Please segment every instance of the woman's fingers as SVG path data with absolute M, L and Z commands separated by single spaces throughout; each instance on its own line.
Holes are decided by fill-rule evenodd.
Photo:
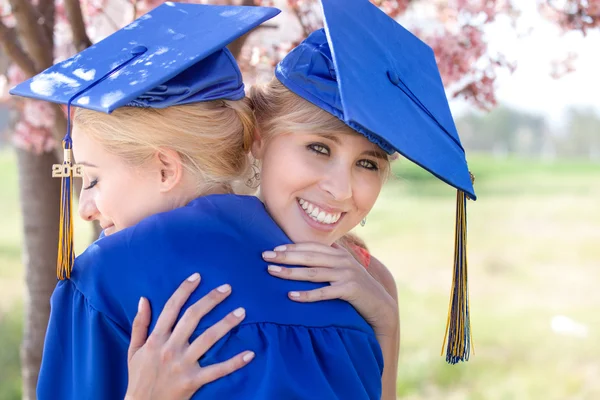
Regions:
M 157 323 L 153 331 L 152 335 L 161 336 L 165 336 L 169 334 L 183 306 L 191 294 L 197 287 L 200 281 L 200 276 L 198 273 L 194 273 L 184 281 L 172 295 L 165 305 L 157 321 Z
M 229 374 L 245 366 L 254 358 L 255 354 L 251 351 L 246 351 L 235 356 L 226 361 L 205 367 L 201 369 L 196 378 L 195 385 L 199 387 L 203 386 L 207 383 L 209 383 Z
M 206 330 L 191 343 L 186 353 L 186 358 L 188 362 L 197 362 L 215 343 L 236 326 L 245 318 L 245 309 L 240 307 L 227 315 L 221 320 Z
M 347 258 L 341 256 L 336 254 L 327 253 L 315 251 L 298 251 L 294 250 L 290 251 L 286 250 L 284 251 L 269 251 L 263 252 L 263 259 L 270 263 L 293 265 L 299 265 L 311 267 L 333 267 L 346 266 L 347 262 Z
M 348 301 L 350 301 L 355 292 L 352 284 L 345 284 L 343 285 L 329 286 L 309 291 L 302 291 L 298 292 L 294 291 L 288 293 L 289 298 L 298 302 L 313 302 L 336 299 L 342 299 Z
M 213 290 L 196 302 L 185 311 L 182 317 L 177 323 L 169 339 L 169 343 L 179 346 L 183 344 L 187 344 L 192 334 L 197 327 L 201 319 L 231 294 L 231 286 L 227 284 L 224 284 Z
M 147 299 L 141 296 L 138 306 L 138 312 L 133 321 L 131 339 L 128 351 L 128 362 L 132 357 L 145 343 L 148 335 L 148 329 L 151 318 L 151 311 L 149 303 Z
M 335 282 L 346 278 L 348 272 L 344 269 L 323 268 L 309 267 L 302 267 L 288 268 L 275 265 L 268 265 L 268 272 L 272 275 L 283 279 L 300 281 L 321 282 Z
M 278 246 L 273 249 L 275 251 L 306 251 L 319 252 L 326 253 L 334 255 L 339 254 L 340 250 L 336 248 L 319 243 L 315 242 L 302 242 L 304 243 L 299 243 L 282 245 Z

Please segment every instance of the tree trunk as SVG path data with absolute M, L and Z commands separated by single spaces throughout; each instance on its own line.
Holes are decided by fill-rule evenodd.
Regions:
M 59 225 L 60 180 L 51 178 L 51 165 L 58 162 L 54 152 L 37 155 L 16 148 L 19 178 L 20 202 L 23 221 L 23 234 L 24 239 L 23 258 L 28 296 L 25 301 L 25 314 L 24 334 L 21 350 L 23 389 L 23 400 L 36 400 L 36 389 L 43 346 L 50 310 L 49 298 L 56 285 L 56 266 Z

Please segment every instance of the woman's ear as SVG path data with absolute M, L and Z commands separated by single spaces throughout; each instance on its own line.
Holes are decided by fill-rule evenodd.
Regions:
M 160 170 L 160 188 L 161 192 L 167 192 L 173 189 L 183 178 L 183 165 L 179 153 L 170 149 L 162 149 L 157 151 L 156 156 Z
M 252 145 L 251 152 L 254 159 L 259 160 L 263 157 L 263 155 L 265 144 L 265 140 L 264 140 L 260 131 L 257 127 L 254 132 L 254 139 Z

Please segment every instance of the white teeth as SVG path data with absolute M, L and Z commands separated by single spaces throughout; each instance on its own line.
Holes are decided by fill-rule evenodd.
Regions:
M 320 210 L 318 207 L 303 199 L 299 199 L 298 202 L 308 215 L 316 221 L 325 224 L 332 224 L 337 222 L 341 217 L 342 213 L 337 213 L 333 214 Z
M 319 222 L 323 222 L 325 218 L 326 215 L 324 211 L 322 211 L 318 214 L 317 219 Z

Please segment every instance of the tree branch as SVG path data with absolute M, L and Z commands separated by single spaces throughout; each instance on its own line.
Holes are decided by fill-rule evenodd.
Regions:
M 13 14 L 16 21 L 16 25 L 20 34 L 22 44 L 29 54 L 34 63 L 36 71 L 41 71 L 51 66 L 53 62 L 53 49 L 50 45 L 48 38 L 44 33 L 44 28 L 41 27 L 36 17 L 37 11 L 27 0 L 9 0 Z
M 137 17 L 138 5 L 138 0 L 134 0 L 132 1 L 133 11 L 133 19 L 134 21 Z
M 68 20 L 69 20 L 71 27 L 73 39 L 73 43 L 77 51 L 77 53 L 91 46 L 92 44 L 86 32 L 82 13 L 79 0 L 65 0 L 64 4 Z
M 14 28 L 8 28 L 0 19 L 0 43 L 4 49 L 5 53 L 9 56 L 12 61 L 16 63 L 19 68 L 29 77 L 35 75 L 36 71 L 34 63 L 17 42 Z
M 290 6 L 293 15 L 295 16 L 299 23 L 302 29 L 303 33 L 303 37 L 306 37 L 310 35 L 311 31 L 309 27 L 305 24 L 300 11 L 299 6 L 295 5 L 291 7 Z
M 251 32 L 248 32 L 237 39 L 231 43 L 227 46 L 229 50 L 237 60 L 239 56 L 243 47 Z M 254 0 L 243 0 L 240 5 L 245 6 L 255 6 Z
M 55 5 L 54 0 L 38 0 L 39 2 L 37 8 L 38 13 L 41 18 L 44 33 L 48 39 L 52 48 L 54 45 L 54 38 L 55 12 Z

